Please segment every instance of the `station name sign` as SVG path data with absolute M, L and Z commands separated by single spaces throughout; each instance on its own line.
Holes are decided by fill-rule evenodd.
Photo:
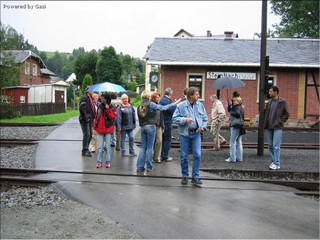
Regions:
M 217 79 L 223 77 L 233 77 L 238 78 L 244 80 L 256 80 L 256 73 L 252 73 L 236 72 L 209 72 L 208 70 L 207 75 L 207 79 Z

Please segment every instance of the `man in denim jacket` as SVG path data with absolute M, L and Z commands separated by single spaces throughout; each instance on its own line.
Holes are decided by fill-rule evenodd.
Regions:
M 189 171 L 188 166 L 188 158 L 189 146 L 192 145 L 193 158 L 192 183 L 198 185 L 202 184 L 199 175 L 199 170 L 201 162 L 201 133 L 206 131 L 208 120 L 207 114 L 203 105 L 199 100 L 199 90 L 194 87 L 189 87 L 187 94 L 187 100 L 180 103 L 177 107 L 173 115 L 173 123 L 177 124 L 179 128 L 180 140 L 180 154 L 182 175 L 182 179 L 181 184 L 186 185 L 188 182 Z

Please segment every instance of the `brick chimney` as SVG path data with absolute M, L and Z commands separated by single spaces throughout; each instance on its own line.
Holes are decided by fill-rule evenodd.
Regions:
M 12 50 L 17 50 L 17 49 L 16 45 L 12 45 L 11 51 Z
M 209 30 L 207 30 L 207 37 L 212 37 L 211 31 Z
M 224 32 L 226 41 L 227 39 L 231 39 L 232 41 L 233 37 L 233 31 L 226 31 Z

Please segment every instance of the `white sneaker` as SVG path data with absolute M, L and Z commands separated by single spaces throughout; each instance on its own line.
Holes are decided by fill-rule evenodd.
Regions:
M 230 157 L 224 160 L 227 162 L 230 162 L 233 163 L 237 161 L 232 161 L 230 158 Z
M 281 168 L 280 167 L 279 165 L 275 165 L 273 162 L 269 167 L 269 169 L 273 170 L 277 170 Z

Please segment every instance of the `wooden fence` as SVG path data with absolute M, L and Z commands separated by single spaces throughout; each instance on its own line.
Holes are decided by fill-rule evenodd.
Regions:
M 17 105 L 15 104 L 1 103 L 0 114 L 0 119 L 9 118 L 13 118 L 22 116 L 43 115 L 59 113 L 64 113 L 65 111 L 65 105 L 63 102 L 62 104 L 56 103 L 45 103 L 23 104 Z

